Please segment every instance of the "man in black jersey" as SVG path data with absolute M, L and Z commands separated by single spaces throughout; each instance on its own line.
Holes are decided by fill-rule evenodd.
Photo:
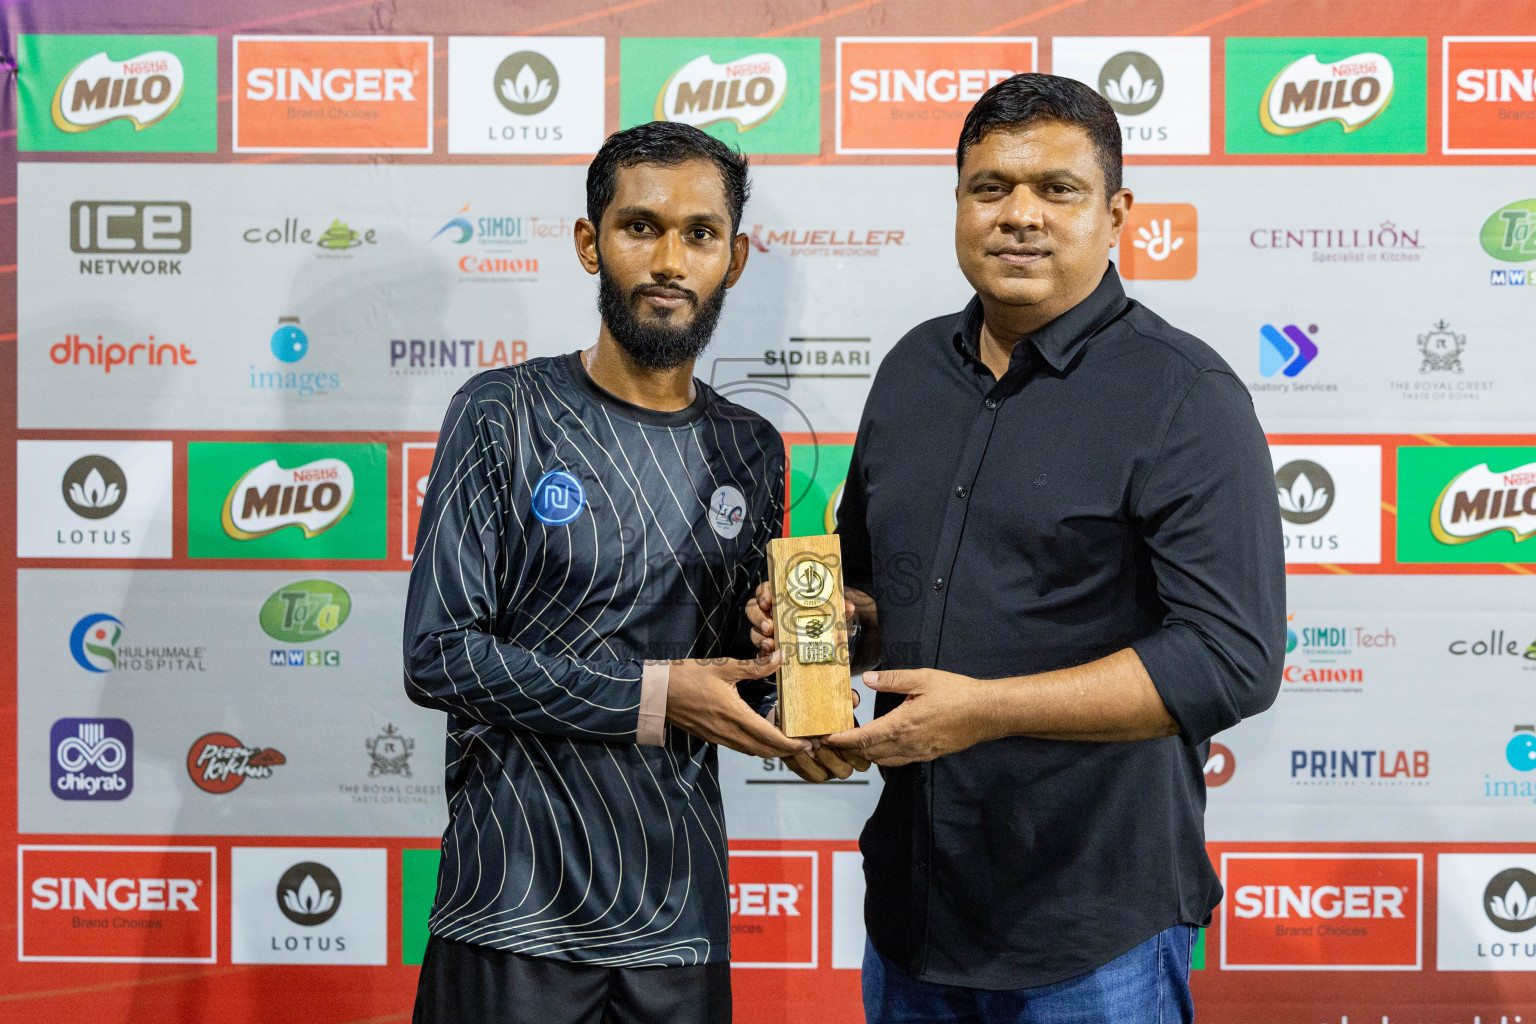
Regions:
M 727 854 L 716 766 L 716 743 L 759 757 L 810 756 L 810 743 L 787 738 L 762 715 L 776 658 L 747 661 L 754 651 L 737 611 L 766 570 L 766 544 L 782 530 L 785 456 L 772 426 L 692 378 L 693 363 L 713 332 L 726 293 L 746 267 L 748 239 L 737 231 L 748 192 L 746 159 L 689 125 L 656 122 L 615 134 L 588 169 L 588 217 L 575 224 L 577 256 L 599 280 L 600 334 L 589 349 L 478 374 L 453 397 L 442 429 L 422 511 L 404 630 L 405 686 L 412 701 L 449 714 L 446 778 L 450 815 L 415 1010 L 417 1022 L 717 1022 L 730 1020 Z

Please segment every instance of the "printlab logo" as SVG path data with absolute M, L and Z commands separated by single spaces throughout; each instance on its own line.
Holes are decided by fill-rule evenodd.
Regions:
M 131 793 L 133 786 L 133 731 L 128 721 L 114 718 L 90 719 L 66 718 L 54 722 L 50 735 L 52 790 L 58 798 L 68 800 L 123 800 Z
M 1515 933 L 1525 932 L 1536 926 L 1536 873 L 1516 867 L 1501 871 L 1490 879 L 1483 896 L 1483 904 L 1488 920 L 1503 931 Z
M 72 203 L 70 209 L 70 247 L 73 252 L 98 257 L 81 259 L 78 266 L 79 274 L 97 276 L 171 276 L 182 274 L 181 259 L 106 258 L 130 255 L 161 256 L 190 252 L 192 217 L 190 203 L 175 201 L 159 202 L 80 200 Z
M 1285 465 L 1275 472 L 1275 481 L 1282 518 L 1287 522 L 1299 525 L 1308 525 L 1322 519 L 1333 506 L 1335 490 L 1332 477 L 1323 466 L 1309 460 L 1296 460 Z
M 189 749 L 186 761 L 189 778 L 203 791 L 214 794 L 225 794 L 239 787 L 247 778 L 260 780 L 272 778 L 274 767 L 287 763 L 285 756 L 276 749 L 245 746 L 231 734 L 214 732 L 198 738 Z
M 1293 323 L 1278 329 L 1272 325 L 1266 324 L 1260 328 L 1259 354 L 1261 375 L 1266 378 L 1274 377 L 1278 373 L 1290 378 L 1296 377 L 1315 360 L 1319 352 L 1318 347 L 1308 335 L 1315 335 L 1318 331 L 1317 325 L 1309 324 L 1304 331 Z
M 1164 204 L 1139 204 L 1133 208 L 1122 231 L 1120 248 L 1121 274 L 1128 279 L 1187 280 L 1197 275 L 1198 214 L 1195 205 L 1179 203 Z
M 414 749 L 414 740 L 400 734 L 392 724 L 387 724 L 381 733 L 366 740 L 366 747 L 370 758 L 369 777 L 390 776 L 411 777 L 411 772 L 408 760 Z
M 277 905 L 287 920 L 304 927 L 313 927 L 326 923 L 336 914 L 341 905 L 342 891 L 341 883 L 333 871 L 325 865 L 313 861 L 294 864 L 284 872 L 277 883 Z
M 1229 782 L 1235 773 L 1236 759 L 1229 747 L 1212 741 L 1204 768 L 1205 785 L 1210 789 L 1222 786 Z
M 1536 199 L 1525 199 L 1512 202 L 1492 213 L 1485 221 L 1480 231 L 1479 240 L 1482 248 L 1491 257 L 1504 263 L 1526 263 L 1536 259 Z M 1510 286 L 1536 287 L 1536 272 L 1525 269 L 1495 269 L 1490 271 L 1489 286 L 1503 287 Z
M 520 51 L 505 58 L 497 67 L 494 77 L 495 98 L 509 111 L 520 116 L 530 116 L 543 112 L 554 102 L 559 90 L 559 74 L 554 64 L 541 54 L 534 51 Z
M 126 475 L 118 464 L 106 456 L 88 455 L 74 461 L 65 472 L 61 484 L 65 503 L 72 512 L 85 519 L 96 520 L 107 518 L 118 511 L 127 497 L 128 485 Z

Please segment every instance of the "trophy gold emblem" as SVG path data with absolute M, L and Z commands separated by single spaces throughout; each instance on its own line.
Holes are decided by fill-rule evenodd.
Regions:
M 849 729 L 854 725 L 839 538 L 833 535 L 777 539 L 769 542 L 768 557 L 782 661 L 778 673 L 780 725 L 790 737 L 820 736 Z

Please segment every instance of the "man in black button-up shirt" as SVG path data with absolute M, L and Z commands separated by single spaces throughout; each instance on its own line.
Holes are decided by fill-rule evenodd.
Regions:
M 1085 85 L 1047 75 L 1021 75 L 995 86 L 975 106 L 960 137 L 956 243 L 960 266 L 978 293 L 965 310 L 915 327 L 882 362 L 863 415 L 839 514 L 846 578 L 881 666 L 863 677 L 879 693 L 874 722 L 826 741 L 883 765 L 886 789 L 861 838 L 867 880 L 865 997 L 868 1020 L 1187 1021 L 1189 944 L 1222 896 L 1204 847 L 1204 765 L 1211 736 L 1268 707 L 1278 692 L 1284 645 L 1284 564 L 1272 465 L 1246 389 L 1216 352 L 1125 296 L 1109 256 L 1133 199 L 1120 185 L 1120 138 L 1112 109 Z M 763 645 L 773 646 L 762 605 L 749 611 Z

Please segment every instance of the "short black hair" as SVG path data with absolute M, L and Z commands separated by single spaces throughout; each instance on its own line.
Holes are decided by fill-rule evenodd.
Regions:
M 614 133 L 605 141 L 588 168 L 587 183 L 587 218 L 597 227 L 616 192 L 619 169 L 642 164 L 673 166 L 695 159 L 713 161 L 719 170 L 731 221 L 732 236 L 737 232 L 750 192 L 747 157 L 695 127 L 677 122 L 653 121 Z
M 1109 102 L 1087 85 L 1074 79 L 1039 73 L 1020 73 L 995 84 L 979 98 L 966 117 L 958 143 L 956 157 L 958 172 L 970 148 L 995 131 L 1025 128 L 1041 121 L 1055 121 L 1076 125 L 1084 130 L 1094 146 L 1103 174 L 1107 200 L 1122 187 L 1122 136 L 1117 117 Z

